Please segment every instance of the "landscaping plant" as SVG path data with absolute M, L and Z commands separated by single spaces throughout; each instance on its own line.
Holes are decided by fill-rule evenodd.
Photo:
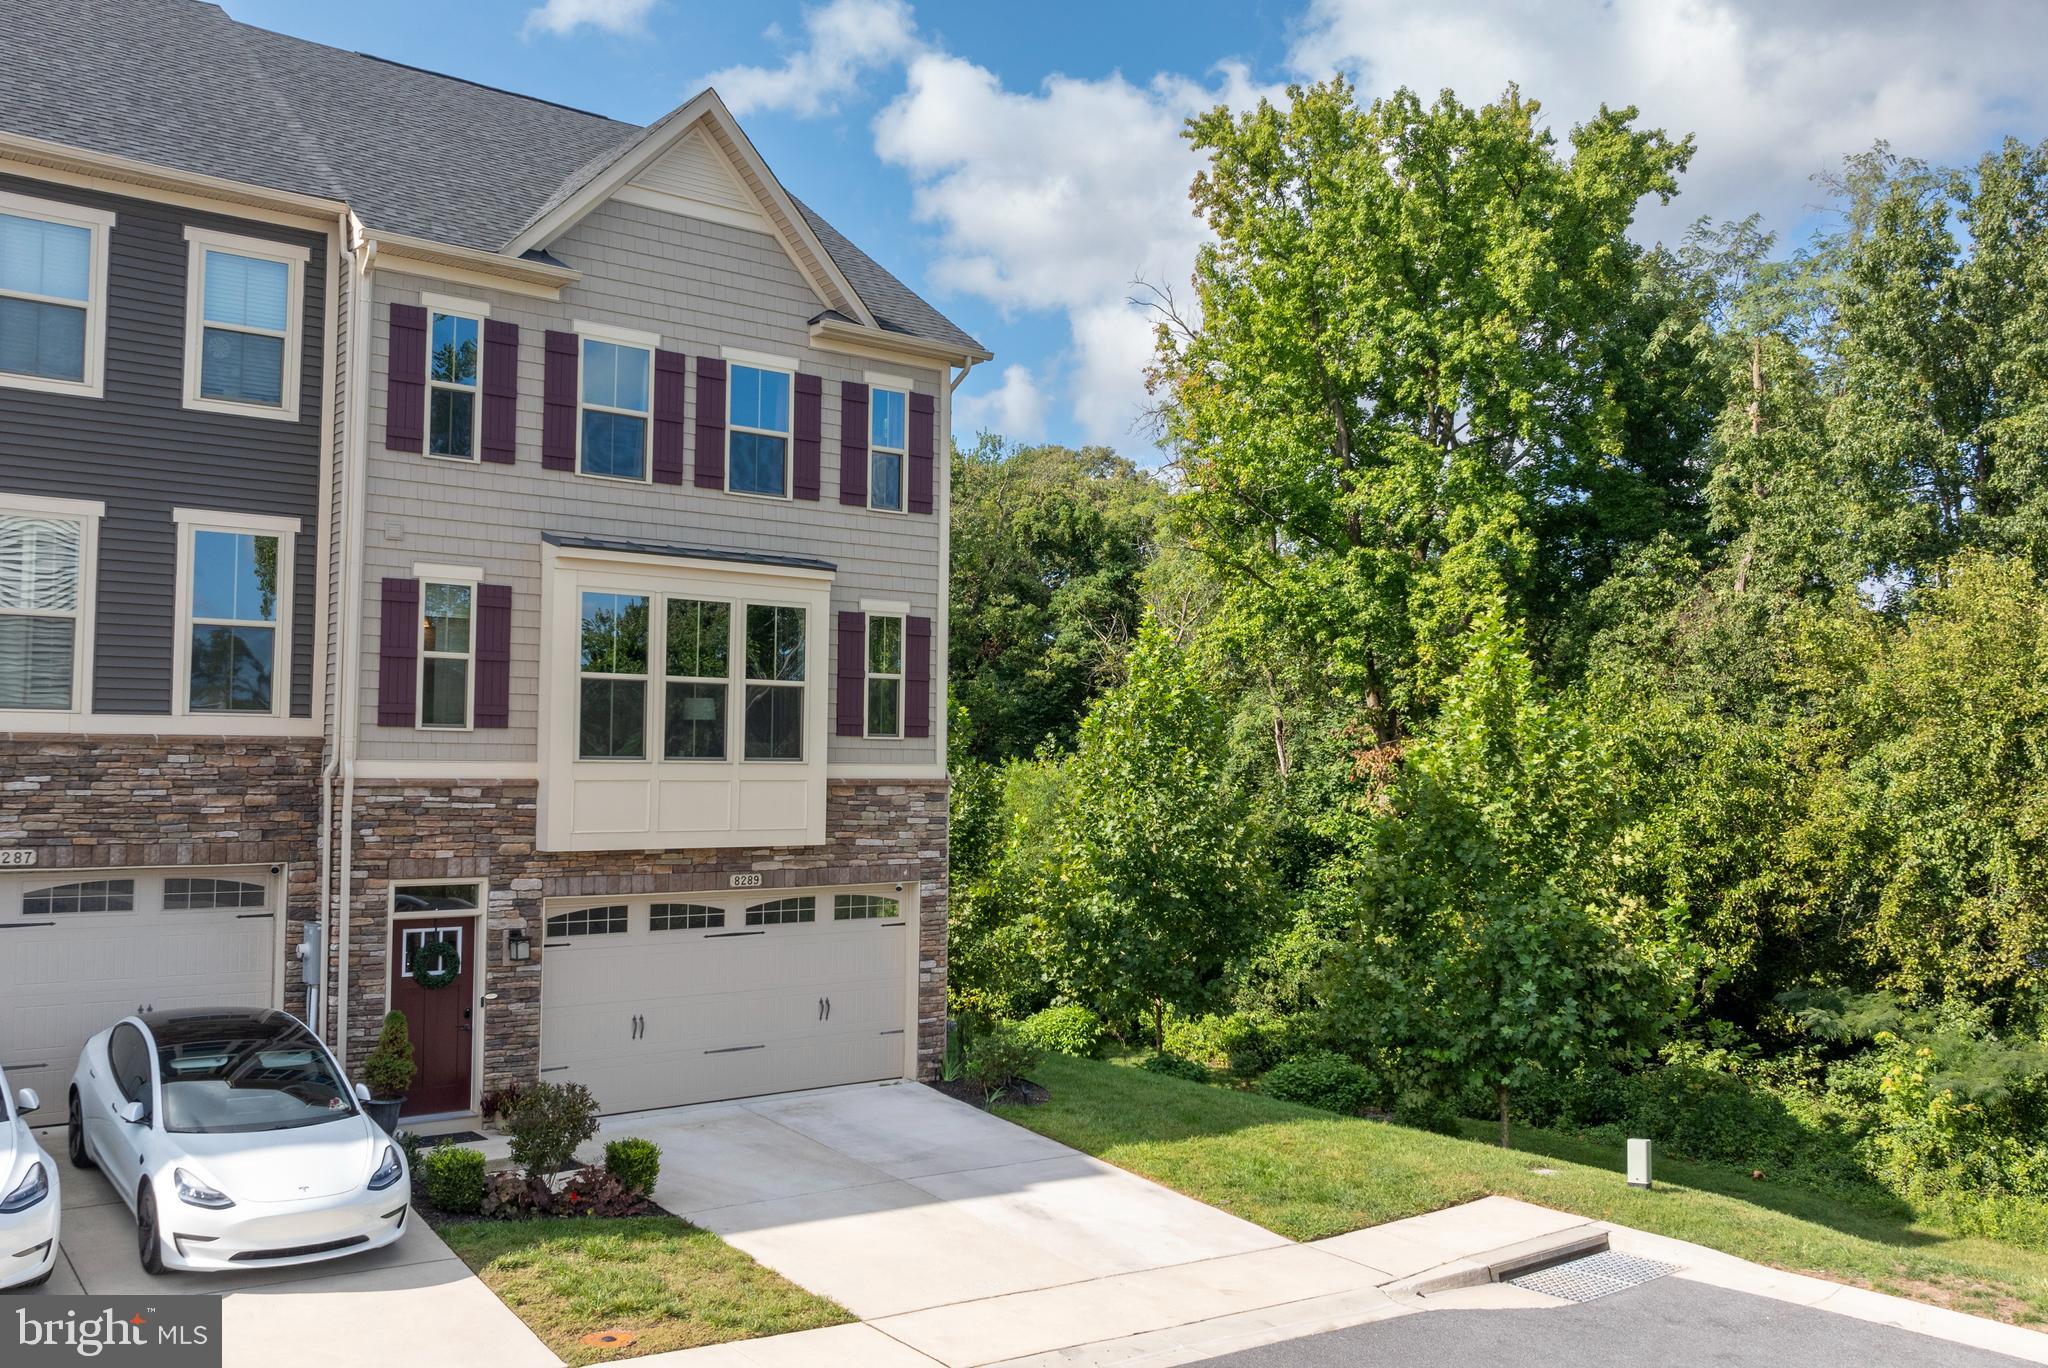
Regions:
M 373 1097 L 385 1100 L 404 1097 L 416 1072 L 407 1019 L 401 1011 L 393 1010 L 385 1014 L 377 1040 L 363 1062 L 363 1078 Z
M 966 1046 L 964 1072 L 966 1079 L 982 1091 L 985 1097 L 992 1098 L 1037 1066 L 1043 1053 L 1024 1039 L 1016 1027 L 1004 1022 L 976 1031 Z
M 1355 1115 L 1382 1100 L 1383 1086 L 1364 1066 L 1331 1051 L 1310 1051 L 1276 1065 L 1260 1080 L 1260 1089 L 1270 1096 L 1348 1115 Z
M 1206 1065 L 1179 1055 L 1163 1052 L 1157 1052 L 1143 1060 L 1139 1066 L 1147 1071 L 1196 1083 L 1206 1083 L 1211 1081 L 1211 1071 Z
M 1069 1003 L 1047 1007 L 1018 1023 L 1018 1030 L 1027 1043 L 1045 1053 L 1057 1053 L 1086 1058 L 1094 1056 L 1101 1048 L 1104 1027 L 1096 1014 L 1084 1006 Z
M 511 1157 L 530 1179 L 547 1180 L 570 1164 L 578 1147 L 597 1133 L 597 1102 L 586 1087 L 578 1083 L 539 1082 L 527 1089 L 508 1121 Z
M 604 1153 L 604 1169 L 620 1181 L 627 1189 L 645 1194 L 652 1192 L 660 1170 L 661 1150 L 653 1142 L 640 1138 L 629 1137 L 607 1142 Z
M 428 1150 L 421 1156 L 414 1172 L 429 1201 L 439 1210 L 452 1214 L 476 1214 L 482 1210 L 486 1181 L 486 1160 L 482 1151 L 455 1145 L 441 1145 Z

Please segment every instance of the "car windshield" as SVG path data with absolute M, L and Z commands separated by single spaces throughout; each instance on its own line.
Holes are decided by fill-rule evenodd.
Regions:
M 160 1035 L 157 1052 L 166 1131 L 184 1133 L 235 1133 L 284 1129 L 327 1123 L 355 1114 L 356 1107 L 325 1051 L 301 1028 L 279 1029 L 262 1021 L 234 1022 L 240 1029 Z

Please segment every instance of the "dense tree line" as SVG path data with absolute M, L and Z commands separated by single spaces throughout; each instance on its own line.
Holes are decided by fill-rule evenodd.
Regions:
M 1337 81 L 1188 125 L 1207 161 L 1190 198 L 1211 232 L 1186 300 L 1164 297 L 1151 380 L 1168 467 L 1155 477 L 1106 452 L 982 444 L 956 459 L 954 993 L 960 1010 L 1005 1018 L 1077 1002 L 1135 1041 L 1262 1060 L 1330 1047 L 1370 1068 L 1389 1099 L 1414 1093 L 1474 1116 L 1662 1125 L 1703 1154 L 1737 1159 L 1765 1140 L 1694 1135 L 1661 1089 L 1708 1087 L 1761 1097 L 1853 1177 L 1969 1224 L 2026 1239 L 2048 1236 L 2048 147 L 2008 142 L 1965 169 L 1935 169 L 1874 148 L 1829 179 L 1830 226 L 1792 251 L 1750 221 L 1697 225 L 1678 246 L 1643 247 L 1629 235 L 1638 205 L 1677 194 L 1693 146 L 1606 108 L 1559 143 L 1519 91 L 1480 107 L 1401 92 L 1369 103 Z

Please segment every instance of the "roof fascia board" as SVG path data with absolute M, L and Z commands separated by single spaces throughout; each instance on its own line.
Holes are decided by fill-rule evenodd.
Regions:
M 812 346 L 844 354 L 906 361 L 920 365 L 972 365 L 993 359 L 991 352 L 968 350 L 897 333 L 863 327 L 834 319 L 819 319 L 809 325 L 809 338 Z
M 850 312 L 872 324 L 874 316 L 841 273 L 713 88 L 708 88 L 658 122 L 558 204 L 529 223 L 503 250 L 513 258 L 551 241 L 609 199 L 702 122 L 710 130 L 714 142 L 730 157 L 764 210 L 783 245 L 824 306 Z
M 377 246 L 376 269 L 428 276 L 440 280 L 504 290 L 542 299 L 558 300 L 562 289 L 581 279 L 581 273 L 573 269 L 405 235 L 380 232 L 371 228 L 367 233 Z
M 349 207 L 343 202 L 239 182 L 7 132 L 0 132 L 0 169 L 53 182 L 225 213 L 248 219 L 329 231 Z

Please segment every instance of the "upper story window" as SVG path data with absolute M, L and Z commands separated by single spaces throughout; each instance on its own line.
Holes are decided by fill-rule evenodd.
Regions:
M 98 397 L 103 393 L 103 373 L 108 237 L 116 217 L 110 213 L 0 192 L 0 385 Z
M 874 387 L 870 401 L 870 508 L 903 512 L 903 478 L 907 453 L 907 392 Z
M 672 597 L 666 607 L 665 702 L 664 757 L 673 760 L 723 760 L 727 758 L 728 701 L 730 666 L 731 605 L 721 602 Z
M 474 584 L 428 581 L 422 583 L 422 600 L 418 726 L 425 728 L 468 729 L 472 724 L 474 632 L 473 621 Z
M 96 527 L 102 504 L 0 495 L 0 708 L 83 712 L 91 642 L 93 565 Z
M 298 419 L 301 302 L 306 248 L 190 227 L 185 231 L 189 244 L 185 406 L 193 408 L 291 420 Z
M 801 760 L 803 756 L 803 720 L 807 613 L 803 608 L 750 604 L 746 616 L 746 676 L 744 757 L 749 760 Z
M 648 477 L 652 348 L 584 336 L 582 344 L 578 471 L 584 475 L 639 481 Z
M 904 620 L 901 616 L 872 614 L 867 615 L 866 630 L 865 735 L 872 738 L 898 738 L 902 731 L 902 683 L 904 655 Z
M 179 711 L 187 713 L 244 713 L 282 715 L 289 695 L 291 560 L 297 520 L 175 509 L 181 533 L 178 575 L 182 622 L 175 644 Z
M 649 599 L 648 595 L 588 590 L 581 595 L 581 651 L 579 693 L 579 757 L 583 759 L 644 759 L 647 703 Z
M 481 369 L 481 321 L 477 318 L 433 309 L 429 317 L 427 454 L 470 461 L 478 458 L 478 391 Z
M 790 445 L 792 372 L 734 362 L 730 368 L 728 390 L 728 491 L 785 498 L 789 492 L 788 458 Z

